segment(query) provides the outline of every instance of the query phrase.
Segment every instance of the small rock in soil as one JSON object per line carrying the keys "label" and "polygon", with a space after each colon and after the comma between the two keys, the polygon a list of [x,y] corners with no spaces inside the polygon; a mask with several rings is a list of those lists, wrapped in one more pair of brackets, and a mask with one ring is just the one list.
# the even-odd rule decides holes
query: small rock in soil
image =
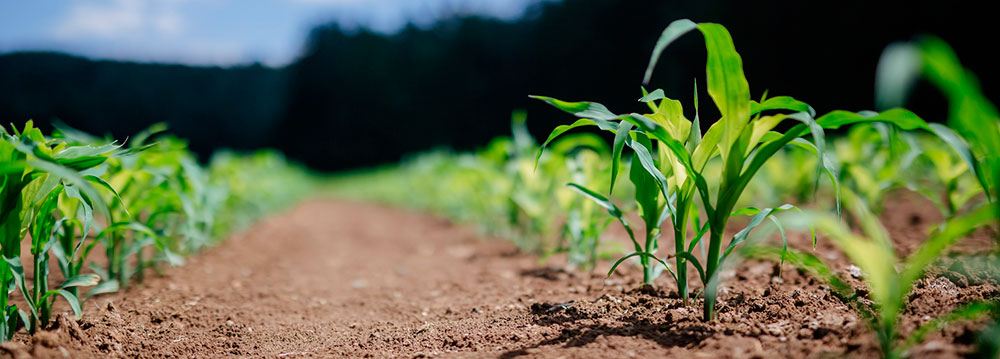
{"label": "small rock in soil", "polygon": [[847,267],[847,271],[850,276],[854,278],[860,278],[864,275],[863,274],[862,270],[858,267],[852,264]]}

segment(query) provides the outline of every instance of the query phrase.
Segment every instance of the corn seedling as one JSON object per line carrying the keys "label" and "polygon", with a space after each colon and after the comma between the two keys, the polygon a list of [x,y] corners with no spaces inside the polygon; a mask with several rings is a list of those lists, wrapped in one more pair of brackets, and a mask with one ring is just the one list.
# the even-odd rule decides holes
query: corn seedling
{"label": "corn seedling", "polygon": [[784,256],[785,261],[793,264],[831,284],[831,289],[856,309],[875,332],[884,357],[889,358],[902,357],[930,331],[953,321],[978,317],[994,309],[996,304],[986,303],[972,303],[927,323],[904,338],[900,336],[898,324],[914,282],[921,278],[927,266],[933,263],[952,244],[975,229],[994,222],[994,205],[983,206],[947,220],[939,225],[923,244],[904,260],[897,257],[889,235],[862,201],[850,191],[845,191],[845,204],[851,211],[860,228],[858,233],[849,228],[837,217],[829,214],[815,212],[790,215],[783,220],[793,228],[814,228],[831,240],[864,272],[864,280],[868,287],[871,308],[861,303],[853,289],[843,282],[820,260],[809,253],[798,251],[787,252],[776,248],[754,248],[747,251],[751,256],[770,257]]}
{"label": "corn seedling", "polygon": [[918,77],[924,77],[941,90],[948,100],[949,106],[948,124],[955,132],[942,125],[933,125],[942,132],[941,138],[953,147],[983,188],[986,198],[991,202],[997,195],[996,190],[1000,174],[1000,117],[995,106],[982,94],[975,76],[972,72],[962,67],[955,52],[941,39],[928,37],[911,44],[896,43],[886,48],[881,58],[877,79],[878,101],[890,105],[901,105]]}
{"label": "corn seedling", "polygon": [[[816,188],[813,169],[817,166],[816,154],[810,151],[796,148],[786,148],[786,150],[776,152],[768,162],[763,166],[746,191],[752,194],[743,198],[757,203],[762,202],[774,204],[790,201],[794,203],[805,203],[818,194],[816,191],[826,187]],[[835,174],[839,177],[839,167],[831,167]],[[829,158],[827,163],[836,164],[837,162]],[[827,156],[832,155],[827,151]]]}
{"label": "corn seedling", "polygon": [[834,143],[833,149],[838,163],[841,184],[863,197],[876,213],[880,213],[887,193],[894,189],[908,187],[905,182],[906,176],[900,175],[909,169],[919,154],[919,148],[906,141],[911,139],[906,132],[896,130],[893,126],[885,123],[872,123],[853,126],[844,137]]}
{"label": "corn seedling", "polygon": [[[64,297],[76,315],[81,315],[79,287],[97,285],[88,294],[107,293],[125,285],[130,277],[141,275],[144,266],[162,262],[179,263],[179,253],[192,253],[233,229],[233,223],[258,217],[297,198],[313,186],[303,169],[287,165],[280,157],[264,155],[219,157],[208,170],[199,166],[180,141],[165,137],[153,144],[143,142],[160,129],[155,127],[136,136],[127,149],[113,141],[100,139],[63,126],[59,127],[53,137],[47,137],[29,121],[21,129],[0,127],[0,263],[0,307],[4,311],[0,328],[0,341],[7,341],[21,326],[33,332],[46,327],[51,320],[54,301]],[[107,252],[108,268],[91,267],[94,273],[84,273],[87,257],[98,244],[103,244]],[[27,277],[20,257],[22,240],[31,237],[30,252],[33,276]],[[51,256],[55,257],[65,280],[60,283],[51,282],[49,271]],[[16,288],[24,299],[23,309],[11,304],[8,297]],[[265,187],[240,186],[236,178],[243,178]],[[141,253],[150,246],[153,254],[145,258]]]}
{"label": "corn seedling", "polygon": [[914,145],[919,147],[919,155],[913,168],[901,175],[907,179],[908,188],[923,195],[936,205],[945,218],[950,218],[970,208],[978,206],[985,198],[984,190],[976,178],[975,174],[969,170],[968,164],[955,154],[954,150],[936,138],[920,136],[914,140]]}
{"label": "corn seedling", "polygon": [[[568,252],[568,261],[571,266],[587,269],[593,269],[599,257],[600,237],[612,220],[601,215],[600,208],[595,203],[579,196],[561,196],[569,198],[560,198],[560,202],[564,204],[561,208],[567,217],[563,229],[563,236],[568,244],[562,249]],[[602,152],[606,152],[606,144],[600,139],[595,136],[566,137],[552,145],[555,153],[566,153],[566,166],[574,183],[585,185],[601,181],[601,169],[586,165],[590,163],[599,163],[602,156]],[[559,148],[565,145],[572,145],[572,149],[566,150]]]}
{"label": "corn seedling", "polygon": [[[600,104],[591,102],[567,102],[545,97],[536,97],[560,109],[582,118],[571,125],[559,126],[549,135],[550,140],[575,127],[594,126],[616,133],[612,169],[612,184],[616,176],[615,170],[622,148],[626,145],[633,149],[640,166],[632,166],[633,173],[640,167],[646,173],[630,174],[637,187],[640,213],[648,226],[645,247],[632,237],[636,251],[629,255],[644,258],[644,280],[649,283],[654,260],[667,267],[655,254],[659,220],[670,218],[675,232],[676,274],[670,271],[678,283],[682,296],[686,296],[686,262],[697,270],[704,287],[704,319],[713,320],[719,270],[736,246],[745,240],[750,230],[775,213],[792,208],[788,205],[760,210],[752,208],[734,209],[750,181],[772,156],[787,145],[805,148],[817,155],[817,178],[824,170],[835,181],[833,166],[824,155],[825,142],[824,129],[835,129],[856,123],[889,122],[905,130],[920,129],[932,131],[922,119],[903,109],[893,109],[882,113],[834,111],[815,120],[808,104],[786,96],[763,98],[760,102],[752,101],[740,58],[727,30],[721,25],[678,20],[668,26],[655,47],[646,74],[647,82],[662,51],[676,38],[697,28],[704,36],[709,59],[706,66],[708,91],[722,115],[702,136],[696,108],[695,122],[686,121],[679,102],[666,98],[660,89],[643,97],[642,102],[661,100],[652,115],[616,115]],[[753,214],[750,225],[732,238],[724,251],[722,245],[731,216]],[[570,184],[605,207],[628,228],[620,209],[595,191]],[[706,174],[706,164],[717,155],[723,163],[720,174]],[[693,252],[707,230],[707,254],[700,260]],[[782,122],[790,119],[799,123],[782,133],[773,130]],[[705,223],[699,223],[695,203],[696,193],[706,218]],[[696,234],[690,241],[686,240],[689,217]],[[719,178],[718,186],[709,187],[706,178]],[[654,139],[658,145],[655,159],[651,151]],[[791,113],[762,114],[775,111],[798,111]]]}
{"label": "corn seedling", "polygon": [[[21,131],[12,126],[11,133],[0,126],[0,159],[4,160],[0,172],[3,177],[1,222],[3,227],[1,240],[3,260],[0,264],[0,306],[4,311],[4,325],[0,326],[0,339],[8,340],[21,324],[33,332],[41,326],[46,326],[51,316],[52,305],[57,296],[64,297],[79,317],[80,309],[78,295],[66,289],[95,284],[93,276],[87,275],[69,277],[55,289],[49,290],[48,276],[49,250],[56,242],[51,240],[55,233],[69,218],[58,219],[58,200],[64,192],[76,198],[89,209],[82,222],[87,224],[92,221],[94,209],[106,216],[108,212],[107,207],[93,187],[95,185],[114,191],[105,181],[90,173],[119,150],[114,143],[101,146],[70,145],[60,140],[46,138],[29,120]],[[30,233],[32,239],[31,246],[34,274],[31,289],[26,282],[20,256],[21,240]],[[7,302],[13,283],[26,300],[28,313]]]}
{"label": "corn seedling", "polygon": [[549,169],[556,170],[563,169],[566,164],[562,161],[546,161],[546,171],[537,172],[532,171],[530,157],[537,149],[538,145],[528,131],[526,125],[526,117],[522,111],[512,115],[512,140],[508,160],[503,166],[512,183],[510,198],[510,223],[517,230],[514,234],[515,243],[521,248],[530,252],[543,253],[552,250],[548,242],[556,235],[558,229],[556,216],[559,214],[555,194],[559,186],[557,182],[553,181]]}

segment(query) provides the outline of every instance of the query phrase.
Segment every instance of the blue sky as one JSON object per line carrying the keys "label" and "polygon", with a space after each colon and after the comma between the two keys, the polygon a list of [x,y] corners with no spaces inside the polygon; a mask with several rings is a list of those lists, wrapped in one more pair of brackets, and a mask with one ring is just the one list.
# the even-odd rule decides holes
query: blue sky
{"label": "blue sky", "polygon": [[225,66],[258,62],[273,66],[282,66],[294,60],[301,50],[309,30],[316,25],[335,20],[350,26],[365,26],[383,32],[392,32],[409,21],[426,24],[442,14],[455,13],[477,13],[505,19],[517,18],[535,0],[0,0],[0,53],[28,50],[53,50],[92,57],[141,61]]}

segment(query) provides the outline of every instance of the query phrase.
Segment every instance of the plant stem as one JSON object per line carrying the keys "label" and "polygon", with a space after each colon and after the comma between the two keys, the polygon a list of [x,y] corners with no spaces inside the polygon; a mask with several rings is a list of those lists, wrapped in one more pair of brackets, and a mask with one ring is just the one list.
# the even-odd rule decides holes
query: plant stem
{"label": "plant stem", "polygon": [[0,342],[7,340],[12,334],[13,328],[9,328],[11,324],[7,321],[11,319],[16,320],[16,313],[12,319],[7,317],[9,286],[8,274],[10,271],[9,266],[6,261],[0,260],[0,308],[3,312],[3,323],[0,323]]}
{"label": "plant stem", "polygon": [[[689,298],[687,284],[686,260],[680,255],[675,256],[678,291],[681,297],[684,306],[688,306],[689,302]],[[674,227],[675,245],[675,253],[680,253],[686,251],[685,244],[685,229],[683,223],[682,225]]]}
{"label": "plant stem", "polygon": [[109,237],[111,244],[110,248],[108,248],[108,275],[109,279],[118,279],[120,288],[124,286],[124,284],[121,280],[124,274],[124,270],[122,256],[122,239],[117,233],[112,232]]}
{"label": "plant stem", "polygon": [[[648,256],[640,256],[644,275],[643,283],[652,285],[654,279],[655,262],[652,262]],[[652,226],[647,225],[645,245],[644,248],[645,252],[651,255],[656,255],[651,250],[653,243],[655,243],[655,233]]]}
{"label": "plant stem", "polygon": [[[71,278],[76,277],[79,273],[79,271],[73,263],[74,251],[75,247],[73,241],[75,238],[75,229],[72,224],[68,222],[64,222],[62,225],[64,229],[59,237],[59,243],[66,257],[66,265],[65,267],[66,273],[63,273],[65,278]],[[73,286],[66,289],[75,296],[79,297],[79,291],[77,287]]]}
{"label": "plant stem", "polygon": [[715,319],[715,314],[714,307],[716,300],[714,293],[716,288],[709,288],[716,286],[716,282],[712,280],[715,274],[718,269],[722,238],[724,232],[724,228],[717,228],[721,226],[713,226],[711,229],[708,255],[706,259],[706,269],[705,273],[706,279],[705,285],[704,320],[711,321]]}
{"label": "plant stem", "polygon": [[30,317],[31,319],[31,324],[30,333],[33,334],[38,330],[38,317],[39,313],[42,309],[38,300],[41,296],[40,289],[41,291],[41,282],[44,281],[44,273],[40,273],[41,267],[41,259],[39,255],[33,253],[34,276],[32,289],[30,294],[31,298],[24,298],[28,301],[34,302],[36,308],[36,313],[31,313]]}

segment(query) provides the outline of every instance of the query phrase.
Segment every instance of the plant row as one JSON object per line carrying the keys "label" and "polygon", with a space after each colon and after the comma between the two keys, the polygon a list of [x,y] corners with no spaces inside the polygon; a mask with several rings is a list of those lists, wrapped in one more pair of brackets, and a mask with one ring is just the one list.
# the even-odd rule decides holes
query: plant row
{"label": "plant row", "polygon": [[[493,234],[513,238],[520,247],[544,254],[565,251],[574,266],[589,268],[601,257],[616,255],[611,271],[628,259],[641,266],[645,284],[666,273],[675,283],[685,306],[700,298],[705,320],[713,320],[721,270],[730,258],[740,253],[792,263],[832,283],[838,295],[868,319],[886,357],[901,356],[928,331],[949,321],[997,313],[996,302],[973,303],[924,326],[902,340],[897,325],[913,283],[954,243],[976,229],[997,225],[996,184],[1000,177],[1000,115],[980,91],[974,76],[962,67],[948,45],[934,37],[888,47],[877,71],[877,102],[883,111],[834,111],[818,116],[810,105],[792,97],[763,94],[754,101],[730,33],[722,25],[678,20],[665,28],[652,53],[643,83],[647,84],[661,55],[674,40],[693,31],[703,35],[707,52],[705,89],[721,116],[703,131],[696,83],[694,101],[688,109],[661,90],[645,91],[638,100],[649,112],[618,113],[597,102],[570,102],[542,96],[531,96],[579,118],[574,122],[555,128],[540,147],[527,134],[521,117],[515,116],[513,137],[499,139],[476,154],[430,153],[407,160],[401,166],[342,178],[350,184],[365,180],[363,196],[430,209],[449,217],[478,224]],[[941,211],[943,221],[935,225],[922,246],[907,258],[897,258],[890,237],[877,219],[887,194],[898,187],[922,194]],[[811,253],[789,249],[785,244],[785,229],[809,231],[835,243],[865,274],[869,304]],[[944,124],[929,123],[901,106],[914,83],[921,78],[937,86],[949,100],[950,114]],[[741,248],[753,230],[769,221],[779,232],[783,245]],[[631,245],[627,250],[603,243],[600,236],[612,221],[623,227]],[[612,140],[610,144],[592,133],[565,134],[579,127],[595,127]]]}
{"label": "plant row", "polygon": [[[304,170],[288,163],[277,153],[264,152],[248,155],[220,152],[204,167],[180,139],[160,134],[166,127],[157,125],[134,136],[124,144],[59,125],[48,137],[29,121],[22,126],[0,127],[0,247],[3,259],[0,263],[0,306],[3,312],[0,328],[0,341],[9,340],[22,327],[33,333],[50,325],[55,301],[62,297],[77,316],[81,316],[81,303],[86,297],[125,289],[134,281],[142,281],[147,268],[156,269],[165,264],[183,264],[184,256],[216,243],[231,232],[245,227],[252,220],[287,205],[305,193],[313,183]],[[54,258],[59,272],[50,274]]]}

